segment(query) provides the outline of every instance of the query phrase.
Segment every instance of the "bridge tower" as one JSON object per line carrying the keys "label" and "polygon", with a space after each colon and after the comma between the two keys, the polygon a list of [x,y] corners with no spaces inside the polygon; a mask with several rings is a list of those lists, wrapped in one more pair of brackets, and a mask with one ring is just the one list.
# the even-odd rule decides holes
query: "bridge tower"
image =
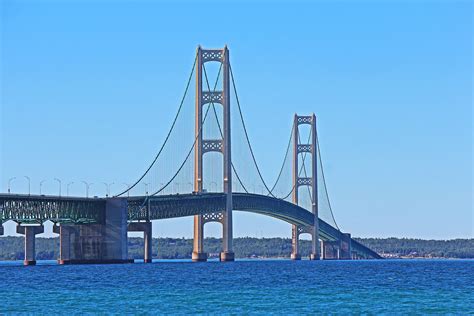
{"label": "bridge tower", "polygon": [[[292,225],[292,249],[291,258],[294,260],[300,260],[301,256],[299,252],[299,234],[308,233],[312,236],[312,245],[311,249],[310,260],[319,260],[319,232],[318,209],[317,168],[317,146],[316,141],[317,137],[316,124],[316,117],[314,113],[310,116],[300,116],[295,113],[294,120],[294,126],[293,141],[294,145],[293,150],[293,186],[294,188],[292,198],[293,203],[298,204],[299,200],[298,195],[298,190],[300,186],[310,186],[310,188],[312,199],[312,212],[314,215],[314,225],[310,226]],[[311,155],[311,177],[299,177],[299,155],[303,153],[307,153]],[[311,143],[307,144],[299,144],[299,126],[303,124],[308,124],[311,128]]]}
{"label": "bridge tower", "polygon": [[[192,257],[193,261],[207,261],[207,253],[204,253],[203,244],[204,223],[214,221],[220,222],[223,226],[223,247],[220,257],[221,261],[234,261],[232,223],[232,181],[231,148],[230,107],[230,75],[229,51],[226,45],[223,49],[203,49],[199,46],[197,50],[196,87],[195,112],[195,130],[196,140],[195,144],[194,179],[194,190],[197,192],[203,192],[203,155],[208,152],[215,151],[223,154],[223,174],[224,192],[226,196],[225,210],[219,213],[200,215],[196,215],[194,219],[194,241]],[[203,139],[203,109],[204,105],[210,103],[218,103],[222,105],[223,109],[223,134],[221,139]],[[221,90],[207,91],[203,89],[203,68],[205,63],[213,61],[222,63],[223,75],[223,86]]]}

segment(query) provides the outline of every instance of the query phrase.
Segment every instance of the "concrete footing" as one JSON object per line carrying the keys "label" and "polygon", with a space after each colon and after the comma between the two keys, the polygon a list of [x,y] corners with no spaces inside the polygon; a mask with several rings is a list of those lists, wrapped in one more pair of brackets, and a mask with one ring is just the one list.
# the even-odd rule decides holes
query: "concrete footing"
{"label": "concrete footing", "polygon": [[36,264],[35,241],[35,236],[44,232],[44,225],[27,226],[17,225],[17,233],[25,235],[24,258],[24,265],[27,266]]}
{"label": "concrete footing", "polygon": [[291,260],[301,260],[301,255],[298,253],[291,253]]}
{"label": "concrete footing", "polygon": [[319,254],[311,253],[309,257],[309,260],[319,260],[320,258]]}
{"label": "concrete footing", "polygon": [[207,261],[207,253],[201,252],[193,252],[192,255],[192,261],[195,262],[203,262]]}
{"label": "concrete footing", "polygon": [[220,255],[220,261],[223,262],[231,262],[235,260],[235,256],[234,252],[221,252]]}

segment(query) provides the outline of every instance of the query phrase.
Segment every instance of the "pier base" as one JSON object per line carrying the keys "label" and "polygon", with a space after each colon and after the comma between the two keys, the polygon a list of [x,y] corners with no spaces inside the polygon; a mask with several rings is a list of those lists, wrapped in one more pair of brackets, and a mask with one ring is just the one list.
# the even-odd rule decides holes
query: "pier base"
{"label": "pier base", "polygon": [[235,260],[235,256],[234,252],[221,252],[220,255],[220,261],[223,262],[233,262]]}
{"label": "pier base", "polygon": [[192,261],[195,262],[206,262],[207,260],[207,253],[203,252],[193,252],[192,255]]}
{"label": "pier base", "polygon": [[298,253],[291,253],[291,260],[301,260],[301,255]]}
{"label": "pier base", "polygon": [[311,253],[309,257],[310,260],[319,260],[320,258],[319,254],[313,253]]}

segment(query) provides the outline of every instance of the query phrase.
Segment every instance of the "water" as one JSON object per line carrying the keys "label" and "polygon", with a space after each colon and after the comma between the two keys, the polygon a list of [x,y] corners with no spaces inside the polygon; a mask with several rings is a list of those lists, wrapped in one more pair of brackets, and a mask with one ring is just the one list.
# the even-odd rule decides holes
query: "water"
{"label": "water", "polygon": [[286,260],[252,260],[229,263],[210,262],[206,263],[170,262],[161,261],[148,264],[58,266],[51,262],[44,262],[34,267],[24,267],[19,263],[0,263],[2,295],[0,313],[39,313],[43,314],[62,313],[160,313],[180,314],[191,313],[233,314],[246,313],[264,314],[355,313],[425,314],[432,313],[474,314],[474,261],[464,260],[409,260],[293,262]]}

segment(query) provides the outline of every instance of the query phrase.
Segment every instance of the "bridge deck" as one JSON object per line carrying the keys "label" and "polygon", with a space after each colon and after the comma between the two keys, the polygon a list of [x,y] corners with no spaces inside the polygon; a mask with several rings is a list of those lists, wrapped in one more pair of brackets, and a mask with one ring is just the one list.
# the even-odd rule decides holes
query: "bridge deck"
{"label": "bridge deck", "polygon": [[[8,220],[12,220],[23,223],[41,223],[48,220],[61,223],[68,222],[81,224],[90,223],[100,223],[104,222],[105,204],[106,199],[98,198],[64,197],[37,195],[0,194],[0,224]],[[153,220],[180,217],[220,212],[225,209],[225,193],[203,193],[199,194],[180,194],[149,197],[128,197],[128,221]],[[251,212],[269,216],[297,225],[310,226],[314,224],[314,215],[302,207],[286,201],[262,195],[242,193],[233,193],[233,210]],[[324,240],[340,240],[343,235],[340,231],[319,218],[320,238]],[[352,239],[352,250],[376,258],[381,258],[378,254]]]}

